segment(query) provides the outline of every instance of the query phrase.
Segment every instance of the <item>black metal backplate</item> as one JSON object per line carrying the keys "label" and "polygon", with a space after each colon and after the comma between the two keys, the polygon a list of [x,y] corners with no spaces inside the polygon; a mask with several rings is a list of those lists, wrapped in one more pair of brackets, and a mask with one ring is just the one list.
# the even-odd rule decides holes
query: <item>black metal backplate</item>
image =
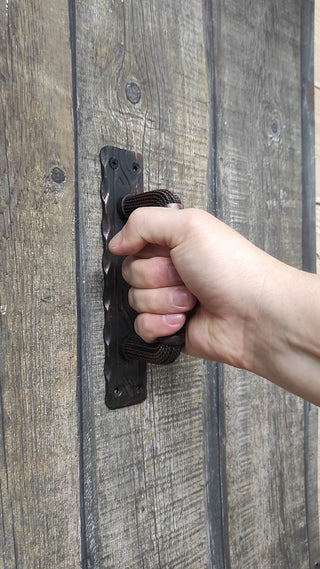
{"label": "black metal backplate", "polygon": [[134,404],[141,403],[146,397],[146,363],[138,360],[126,361],[121,354],[121,348],[132,333],[135,314],[128,304],[128,286],[121,274],[122,257],[111,255],[108,250],[108,244],[111,239],[124,225],[117,212],[117,202],[126,195],[139,193],[143,192],[143,162],[140,154],[110,146],[105,146],[101,151],[100,155],[102,167],[102,175],[101,194],[103,205],[103,212],[102,229],[104,245],[103,262],[104,278],[105,282],[104,291],[105,324],[104,329],[105,355],[106,404],[111,410]]}

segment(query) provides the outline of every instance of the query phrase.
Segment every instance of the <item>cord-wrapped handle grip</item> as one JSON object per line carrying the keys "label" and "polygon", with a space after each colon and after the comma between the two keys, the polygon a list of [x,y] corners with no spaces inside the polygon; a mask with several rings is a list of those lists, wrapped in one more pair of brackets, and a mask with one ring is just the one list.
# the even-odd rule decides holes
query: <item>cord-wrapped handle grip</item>
{"label": "cord-wrapped handle grip", "polygon": [[[146,343],[136,334],[132,334],[126,341],[122,348],[123,357],[127,360],[134,359],[142,360],[154,364],[169,364],[174,362],[180,354],[181,349],[185,342],[185,326],[179,332],[170,336],[159,338],[159,341],[154,343]],[[170,207],[184,209],[179,197],[174,193],[168,190],[162,189],[143,193],[126,195],[118,202],[117,207],[119,215],[125,222],[134,210],[140,207]]]}
{"label": "cord-wrapped handle grip", "polygon": [[123,197],[118,203],[118,213],[121,218],[126,221],[134,210],[140,207],[172,207],[180,209],[184,209],[179,197],[174,193],[165,189],[161,189],[133,195],[129,194]]}
{"label": "cord-wrapped handle grip", "polygon": [[180,354],[181,349],[185,342],[185,336],[184,329],[181,329],[177,334],[163,338],[159,338],[159,341],[155,343],[145,343],[138,335],[134,334],[129,337],[123,347],[122,350],[123,357],[127,360],[134,359],[139,359],[154,364],[169,364],[174,362]]}

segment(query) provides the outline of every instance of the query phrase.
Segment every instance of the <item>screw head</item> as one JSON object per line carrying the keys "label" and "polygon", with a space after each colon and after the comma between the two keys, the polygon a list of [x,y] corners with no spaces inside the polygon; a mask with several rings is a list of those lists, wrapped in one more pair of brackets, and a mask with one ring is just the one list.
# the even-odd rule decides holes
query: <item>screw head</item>
{"label": "screw head", "polygon": [[111,157],[109,161],[109,164],[112,169],[117,169],[119,165],[119,162],[117,158],[113,157]]}
{"label": "screw head", "polygon": [[115,387],[113,393],[114,393],[114,397],[118,398],[121,397],[122,393],[122,389],[119,387]]}

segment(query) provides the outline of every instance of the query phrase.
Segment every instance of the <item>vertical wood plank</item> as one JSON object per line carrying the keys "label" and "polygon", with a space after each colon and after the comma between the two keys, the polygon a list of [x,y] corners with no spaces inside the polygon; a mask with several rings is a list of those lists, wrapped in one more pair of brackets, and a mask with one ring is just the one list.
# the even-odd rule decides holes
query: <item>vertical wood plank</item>
{"label": "vertical wood plank", "polygon": [[116,569],[120,566],[128,568],[204,568],[208,566],[204,492],[202,393],[203,365],[201,361],[183,358],[170,367],[149,369],[147,402],[141,405],[116,411],[107,410],[104,403],[103,288],[101,264],[102,242],[100,230],[101,212],[99,197],[100,174],[99,151],[104,144],[111,144],[142,152],[145,166],[145,190],[163,187],[176,191],[187,206],[206,207],[208,93],[201,3],[194,1],[104,1],[89,3],[81,1],[76,3],[77,69],[77,87],[79,106],[79,192],[81,196],[82,258],[82,343],[84,350],[82,372],[84,415],[83,419],[84,441],[85,533],[90,567]]}
{"label": "vertical wood plank", "polygon": [[[301,46],[300,50],[301,56],[301,142],[302,186],[302,266],[305,271],[316,272],[317,268],[316,227],[316,182],[315,159],[315,111],[314,88],[314,42],[315,8],[314,0],[307,0],[301,4]],[[317,463],[318,443],[317,438],[318,408],[305,402],[304,411],[305,455],[306,520],[309,558],[310,567],[317,565],[320,559],[319,542],[319,510],[317,501],[315,497],[317,493],[318,475]]]}
{"label": "vertical wood plank", "polygon": [[[319,0],[315,0],[314,21],[314,101],[315,107],[314,111],[315,119],[315,159],[316,181],[316,241],[317,273],[320,274],[320,4]],[[320,421],[318,416],[318,500],[318,509],[320,504],[320,485],[319,481],[320,463],[319,440],[320,442]]]}
{"label": "vertical wood plank", "polygon": [[[317,273],[320,273],[320,89],[316,87],[315,92],[315,133],[316,155],[316,224],[317,256]],[[320,60],[320,53],[319,58]]]}
{"label": "vertical wood plank", "polygon": [[[267,3],[229,1],[214,5],[217,109],[217,152],[218,212],[222,219],[270,253],[290,264],[301,267],[303,260],[302,242],[301,153],[301,70],[300,63],[302,2],[295,0],[285,3],[274,0]],[[224,370],[224,438],[226,449],[227,518],[230,547],[230,566],[269,568],[274,567],[308,569],[317,559],[311,559],[308,540],[315,536],[308,536],[308,513],[306,505],[305,412],[303,401],[252,375],[226,366]],[[308,435],[316,437],[315,431]]]}
{"label": "vertical wood plank", "polygon": [[[320,88],[316,87],[315,90],[315,147],[316,169],[316,205],[319,210],[320,202]],[[320,60],[320,53],[319,58]],[[319,33],[320,36],[320,30]]]}
{"label": "vertical wood plank", "polygon": [[[208,140],[217,142],[217,163],[209,162],[209,177],[216,174],[219,185],[218,215],[268,251],[296,266],[302,265],[301,149],[300,110],[300,2],[240,5],[232,0],[222,3],[174,2],[103,0],[88,4],[80,0],[72,5],[74,68],[79,107],[76,145],[79,203],[81,322],[81,371],[85,565],[94,568],[220,567],[225,566],[308,568],[313,562],[307,525],[305,443],[306,412],[301,401],[248,374],[225,367],[224,382],[215,387],[206,381],[220,375],[212,365],[205,370],[200,361],[184,358],[170,368],[149,370],[149,399],[142,406],[110,412],[104,406],[101,211],[99,193],[100,176],[99,151],[104,144],[115,144],[144,153],[146,190],[162,186],[178,191],[186,205],[203,207],[216,201],[207,191]],[[61,0],[52,7],[38,0],[31,3],[10,1],[0,9],[2,46],[0,106],[0,193],[1,264],[4,268],[0,291],[1,355],[0,420],[0,567],[80,567],[76,391],[76,323],[75,304],[73,123],[68,6]],[[213,523],[208,530],[205,503],[208,480],[226,459],[227,520],[230,545]],[[218,430],[216,443],[203,430],[216,421],[221,410],[225,431]],[[219,552],[206,546],[211,529],[221,539]],[[202,33],[213,17],[215,50],[208,43],[211,33]],[[214,78],[209,56],[216,56],[215,91],[210,83]],[[214,448],[221,454],[209,459],[204,455]],[[206,395],[215,406],[212,412],[204,401]],[[210,138],[209,121],[216,136]],[[222,501],[220,490],[214,495]]]}
{"label": "vertical wood plank", "polygon": [[76,381],[77,375],[76,346],[77,337],[74,245],[74,167],[72,97],[69,35],[68,3],[63,0],[53,2],[6,0],[0,7],[1,60],[0,75],[0,174],[1,305],[0,462],[0,567],[4,569],[50,567],[71,569],[80,567],[80,547]]}

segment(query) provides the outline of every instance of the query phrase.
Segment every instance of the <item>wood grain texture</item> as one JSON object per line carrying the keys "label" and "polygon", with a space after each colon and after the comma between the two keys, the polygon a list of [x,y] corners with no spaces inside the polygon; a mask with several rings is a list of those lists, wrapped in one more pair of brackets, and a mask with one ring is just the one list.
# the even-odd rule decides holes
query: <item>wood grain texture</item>
{"label": "wood grain texture", "polygon": [[[317,272],[320,273],[320,88],[315,87],[315,147],[316,169],[316,213],[317,225],[316,229],[317,241]],[[320,50],[320,40],[319,42],[319,52]],[[320,59],[320,53],[317,58]],[[319,30],[319,37],[320,35],[320,28]]]}
{"label": "wood grain texture", "polygon": [[[299,267],[302,263],[300,34],[300,2],[282,6],[277,1],[262,8],[249,2],[244,6],[234,2],[214,4],[211,12],[199,14],[199,4],[157,3],[110,2],[88,5],[79,3],[76,8],[77,66],[77,87],[79,106],[79,180],[81,235],[82,331],[83,363],[82,367],[84,488],[84,523],[87,559],[91,567],[116,567],[120,564],[129,567],[215,567],[219,566],[306,568],[311,564],[307,531],[305,451],[305,411],[303,402],[258,378],[227,368],[219,397],[211,393],[211,400],[218,400],[215,417],[208,420],[209,410],[204,404],[204,417],[201,411],[201,378],[207,395],[213,387],[205,382],[213,368],[206,374],[199,363],[188,359],[166,370],[149,370],[149,400],[142,406],[111,413],[104,408],[102,295],[100,213],[96,206],[99,193],[99,149],[108,143],[143,152],[146,168],[146,190],[161,186],[176,189],[186,204],[203,206],[216,200],[205,192],[208,153],[206,140],[216,140],[218,154],[208,169],[218,179],[218,214],[269,252]],[[216,447],[222,453],[210,462],[211,471],[219,469],[225,457],[227,519],[228,532],[208,524],[203,489],[208,484],[207,453],[214,445],[203,432],[219,415],[226,423]],[[215,49],[205,44],[211,33],[202,37],[202,24],[211,13],[213,17]],[[222,553],[206,547],[214,532],[221,533]],[[214,78],[208,67],[208,55],[214,53],[216,70],[215,90],[206,83]],[[215,134],[210,138],[208,119]],[[203,2],[204,11],[209,9],[209,2]]]}
{"label": "wood grain texture", "polygon": [[320,273],[320,2],[317,0],[315,3],[315,39],[314,43],[315,55],[315,74],[314,78],[315,92],[315,149],[316,171],[316,205],[317,227],[317,272]]}
{"label": "wood grain texture", "polygon": [[[169,367],[149,369],[148,398],[143,405],[109,412],[104,406],[102,273],[101,268],[102,244],[100,229],[99,185],[100,181],[99,149],[110,144],[141,152],[144,158],[145,190],[166,187],[177,192],[186,206],[204,207],[206,198],[208,94],[201,4],[197,1],[118,1],[105,0],[76,3],[77,71],[77,87],[79,107],[79,190],[81,199],[83,307],[83,398],[85,531],[89,566],[99,569],[136,568],[204,568],[208,566],[204,492],[202,393],[203,365],[201,361],[183,358]],[[141,99],[134,104],[132,94],[141,91]]]}
{"label": "wood grain texture", "polygon": [[[317,262],[317,273],[320,274],[320,4],[319,0],[315,0],[314,27],[314,91],[315,113],[315,157],[316,179],[316,240]],[[320,504],[320,484],[319,480],[320,464],[320,452],[318,451],[318,508]],[[318,449],[320,448],[319,442],[320,440],[320,421],[318,417]]]}
{"label": "wood grain texture", "polygon": [[80,568],[80,546],[78,468],[79,461],[76,390],[77,375],[76,344],[77,339],[74,244],[74,170],[72,96],[68,12],[67,2],[59,0],[53,4],[39,1],[3,1],[0,10],[1,55],[0,80],[0,183],[1,303],[0,465],[0,569]]}
{"label": "wood grain texture", "polygon": [[[169,367],[148,369],[148,400],[142,405],[110,412],[104,405],[103,289],[99,151],[106,143],[142,152],[145,166],[145,189],[164,187],[178,192],[186,206],[207,207],[266,250],[294,266],[302,266],[301,127],[301,95],[300,40],[302,0],[262,2],[157,0],[73,0],[50,3],[8,0],[0,9],[2,54],[0,66],[0,227],[2,280],[0,294],[1,351],[0,426],[0,569],[36,568],[95,569],[209,569],[254,568],[309,569],[319,559],[314,526],[314,469],[309,469],[315,434],[314,409],[295,397],[247,373],[186,358]],[[74,215],[76,202],[80,341],[77,346]],[[79,399],[81,447],[79,500],[79,456],[76,389],[78,356],[80,376]],[[80,558],[80,514],[82,518],[82,562]],[[76,128],[74,148],[72,106]]]}
{"label": "wood grain texture", "polygon": [[[315,139],[315,111],[314,88],[314,27],[315,9],[314,0],[309,0],[302,3],[301,18],[301,87],[302,91],[301,112],[301,141],[302,183],[302,263],[304,271],[317,272],[316,203]],[[318,420],[318,408],[305,402],[304,415],[305,447],[305,470],[307,530],[309,551],[309,562],[311,566],[319,564],[319,512],[318,503],[315,497],[317,492],[318,474],[317,456],[318,452],[318,441],[316,436]]]}
{"label": "wood grain texture", "polygon": [[[315,87],[315,148],[316,170],[316,205],[319,209],[320,203],[320,88]],[[317,250],[319,251],[319,247]],[[320,50],[320,44],[319,47]]]}
{"label": "wood grain texture", "polygon": [[319,0],[315,0],[314,5],[314,84],[316,88],[320,88],[320,7]]}
{"label": "wood grain texture", "polygon": [[[288,263],[302,267],[301,138],[301,71],[300,64],[302,3],[298,1],[259,3],[252,2],[238,3],[230,0],[220,4],[220,10],[215,11],[217,117],[217,146],[218,212],[222,218],[265,250]],[[317,561],[313,546],[308,545],[308,516],[313,514],[306,509],[306,484],[305,437],[306,413],[314,414],[312,408],[305,409],[303,401],[250,374],[225,367],[223,393],[225,425],[227,510],[230,551],[230,567],[269,569],[273,567],[307,569]],[[315,438],[315,421],[310,421],[311,431],[307,436]]]}

